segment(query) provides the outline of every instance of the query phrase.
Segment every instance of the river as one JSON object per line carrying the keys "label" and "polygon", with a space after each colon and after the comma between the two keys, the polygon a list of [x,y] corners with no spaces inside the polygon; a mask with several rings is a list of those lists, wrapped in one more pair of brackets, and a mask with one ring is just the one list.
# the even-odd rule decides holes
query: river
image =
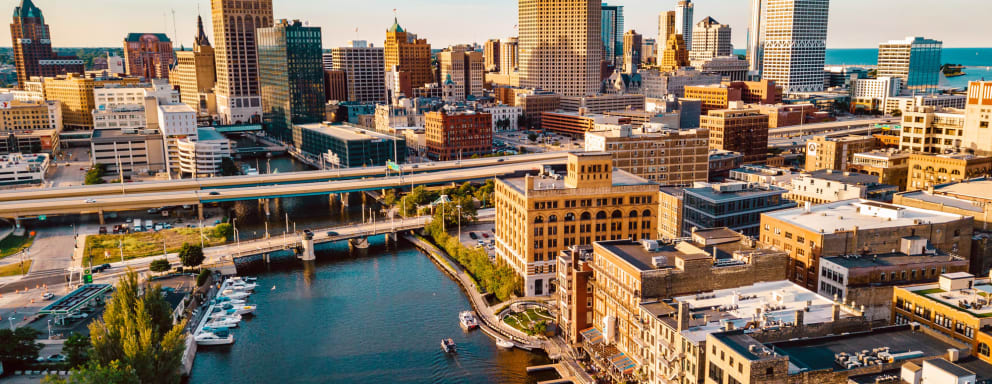
{"label": "river", "polygon": [[[198,352],[189,383],[533,383],[555,377],[526,375],[525,367],[549,363],[545,355],[516,350],[507,351],[497,348],[491,339],[479,331],[464,333],[456,322],[458,312],[469,308],[469,303],[456,284],[439,270],[425,255],[405,242],[391,248],[384,247],[382,237],[376,237],[367,251],[350,251],[342,243],[318,247],[318,261],[269,270],[257,274],[259,287],[249,301],[258,304],[257,316],[243,322],[235,332],[236,343],[227,347],[209,347]],[[457,355],[450,356],[440,352],[439,341],[447,337],[453,338],[459,347]]]}

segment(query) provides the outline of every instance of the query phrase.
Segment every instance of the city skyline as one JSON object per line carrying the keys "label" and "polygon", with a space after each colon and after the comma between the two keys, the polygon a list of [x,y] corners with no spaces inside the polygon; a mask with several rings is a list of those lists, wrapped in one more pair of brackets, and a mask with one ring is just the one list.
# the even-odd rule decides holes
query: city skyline
{"label": "city skyline", "polygon": [[[341,46],[350,40],[366,40],[381,47],[387,29],[392,23],[394,8],[402,25],[430,42],[437,49],[460,43],[483,43],[490,38],[503,38],[517,34],[517,0],[486,2],[478,0],[423,0],[418,5],[396,0],[347,4],[342,11],[313,0],[274,0],[273,5],[275,19],[299,19],[322,28],[324,49]],[[983,40],[981,16],[992,13],[992,3],[977,3],[966,0],[949,0],[936,7],[920,4],[907,9],[905,4],[896,0],[861,2],[854,0],[832,0],[830,7],[830,22],[827,40],[827,48],[876,48],[879,43],[912,35],[943,40],[945,48],[989,47]],[[152,8],[141,2],[120,2],[116,0],[96,0],[84,3],[53,0],[35,0],[36,5],[45,10],[46,21],[53,28],[52,39],[54,47],[120,47],[127,32],[167,33],[173,39],[176,47],[192,47],[196,26],[197,6],[201,15],[210,16],[210,5],[208,0],[167,0]],[[732,27],[734,49],[744,49],[750,4],[746,1],[718,0],[699,0],[695,3],[694,22],[710,16]],[[628,0],[613,3],[625,6],[625,30],[633,29],[649,38],[655,38],[658,12],[675,9],[676,1]],[[897,6],[903,11],[898,18],[881,18],[876,16]],[[485,19],[454,17],[443,17],[468,14],[487,15]],[[93,15],[99,9],[100,17],[118,18],[112,24]],[[933,21],[957,19],[953,26]],[[0,39],[11,41],[8,29]],[[10,0],[7,8],[12,10],[18,1]],[[207,25],[207,33],[213,37],[212,25]],[[175,28],[171,11],[175,9]],[[436,19],[444,19],[445,23],[435,23]],[[865,30],[866,25],[876,26]]]}

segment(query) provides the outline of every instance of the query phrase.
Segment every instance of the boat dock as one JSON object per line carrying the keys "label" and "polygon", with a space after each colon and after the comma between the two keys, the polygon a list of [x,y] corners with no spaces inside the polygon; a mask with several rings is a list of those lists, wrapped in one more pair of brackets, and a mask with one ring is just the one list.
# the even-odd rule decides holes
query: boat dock
{"label": "boat dock", "polygon": [[558,373],[561,378],[557,379],[547,380],[538,382],[538,384],[566,384],[581,383],[584,381],[576,381],[575,377],[571,376],[571,372],[561,363],[557,363],[551,364],[527,367],[526,370],[528,374],[552,370]]}

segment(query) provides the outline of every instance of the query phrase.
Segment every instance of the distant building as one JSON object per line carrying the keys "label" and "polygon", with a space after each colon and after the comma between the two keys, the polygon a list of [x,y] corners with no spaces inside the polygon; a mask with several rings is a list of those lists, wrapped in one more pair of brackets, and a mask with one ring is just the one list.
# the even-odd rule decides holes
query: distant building
{"label": "distant building", "polygon": [[298,20],[291,21],[283,19],[278,21],[273,27],[258,28],[258,59],[260,64],[259,77],[266,130],[268,134],[283,142],[292,142],[292,125],[319,122],[324,120],[325,93],[324,84],[324,72],[322,68],[321,28],[305,26]]}
{"label": "distant building", "polygon": [[160,131],[155,129],[102,129],[94,131],[90,144],[91,160],[96,164],[103,164],[108,175],[122,175],[127,178],[136,175],[149,175],[167,171],[164,139]]}
{"label": "distant building", "polygon": [[911,90],[928,92],[936,90],[941,76],[941,67],[943,63],[941,60],[942,42],[921,37],[908,37],[904,40],[895,40],[879,44],[877,77],[889,77],[901,79],[907,89]]}
{"label": "distant building", "polygon": [[700,99],[702,103],[702,112],[705,114],[712,110],[727,109],[731,101],[740,101],[751,104],[778,104],[782,102],[782,88],[778,86],[772,81],[764,80],[758,82],[722,82],[717,85],[685,86],[685,98]]}
{"label": "distant building", "polygon": [[466,159],[476,155],[492,154],[493,146],[492,115],[485,113],[479,113],[472,111],[443,109],[436,112],[428,112],[425,116],[425,126],[428,156],[433,160],[444,161]]}
{"label": "distant building", "polygon": [[169,78],[169,67],[175,62],[175,56],[171,40],[163,33],[129,33],[124,40],[124,56],[126,63],[126,71],[129,76],[142,77],[147,79],[158,78]]}
{"label": "distant building", "polygon": [[262,118],[262,106],[258,75],[260,71],[257,54],[257,43],[256,29],[273,25],[272,0],[242,0],[240,1],[212,1],[213,26],[217,75],[216,93],[217,109],[221,122],[225,124],[237,124],[245,122],[260,122]]}
{"label": "distant building", "polygon": [[400,71],[409,73],[412,87],[417,88],[436,82],[431,67],[431,47],[426,39],[418,39],[417,35],[404,30],[394,18],[394,23],[386,32],[386,39],[384,45],[384,60],[381,67],[383,71],[389,71],[395,68]]}
{"label": "distant building", "polygon": [[759,113],[753,109],[745,109],[741,110],[721,110],[711,111],[708,115],[700,117],[700,126],[710,132],[710,149],[728,150],[741,153],[744,158],[744,163],[763,163],[767,157],[768,151],[768,116]]}
{"label": "distant building", "polygon": [[959,182],[969,179],[986,176],[992,171],[992,157],[986,157],[960,153],[956,154],[935,155],[921,154],[912,154],[909,159],[909,172],[906,189],[908,191],[927,189],[943,184]]}
{"label": "distant building", "polygon": [[662,185],[686,186],[698,182],[705,182],[708,177],[708,132],[703,129],[684,130],[664,129],[649,127],[634,130],[630,125],[615,125],[609,130],[585,132],[585,151],[606,152],[613,154],[613,164],[617,168]]}
{"label": "distant building", "polygon": [[342,70],[324,70],[325,101],[344,101],[348,100],[348,86],[346,72]]}
{"label": "distant building", "polygon": [[665,44],[663,45],[664,49],[660,50],[658,57],[658,68],[662,71],[675,71],[690,66],[688,47],[682,34],[674,34],[669,36]]}
{"label": "distant building", "polygon": [[850,88],[851,96],[851,109],[853,113],[860,108],[862,112],[883,111],[888,104],[888,99],[899,95],[902,91],[902,79],[890,77],[880,77],[873,79],[860,79],[852,80]]}
{"label": "distant building", "polygon": [[[384,52],[383,48],[370,47],[366,44],[357,43],[351,46],[332,48],[333,64],[333,71],[344,71],[347,87],[347,100],[362,103],[386,103],[385,73],[383,68]],[[412,83],[417,83],[411,78]]]}
{"label": "distant building", "polygon": [[625,32],[624,15],[624,6],[610,5],[604,2],[601,8],[601,28],[600,28],[602,44],[603,60],[615,66],[620,67],[623,56],[624,30]]}
{"label": "distant building", "polygon": [[897,109],[900,113],[914,109],[915,107],[930,106],[938,110],[950,108],[951,109],[965,109],[968,98],[966,95],[956,94],[929,94],[924,95],[889,97],[883,113],[892,115]]}
{"label": "distant building", "polygon": [[16,70],[19,88],[24,89],[27,81],[33,77],[52,77],[72,73],[81,74],[85,71],[83,61],[75,56],[61,56],[55,53],[52,48],[49,27],[46,23],[41,10],[33,4],[32,0],[21,0],[20,5],[14,8],[11,31],[13,59]]}
{"label": "distant building", "polygon": [[725,150],[719,150],[711,149],[709,152],[709,182],[720,182],[729,177],[731,171],[740,167],[743,165],[743,156],[741,153]]}
{"label": "distant building", "polygon": [[682,35],[687,47],[692,47],[694,35],[693,26],[694,20],[693,16],[694,10],[694,5],[691,0],[681,0],[677,3],[674,17],[675,21],[675,25],[674,34]]}
{"label": "distant building", "polygon": [[926,106],[913,108],[903,111],[899,150],[921,153],[939,154],[963,150],[966,115],[956,110],[940,110],[933,107]]}
{"label": "distant building", "polygon": [[825,136],[816,136],[808,140],[806,144],[806,152],[805,171],[810,172],[820,170],[846,171],[855,154],[870,151],[876,148],[876,140],[870,136],[860,136],[850,135],[845,137],[829,138]]}
{"label": "distant building", "polygon": [[723,81],[743,81],[747,80],[748,65],[746,61],[736,56],[720,56],[691,62],[694,67],[701,72],[718,74],[722,77]]}
{"label": "distant building", "polygon": [[683,231],[684,193],[685,188],[677,187],[661,187],[659,196],[658,231],[658,239],[665,240],[673,240],[683,238]]}
{"label": "distant building", "polygon": [[878,177],[857,173],[845,172],[826,169],[808,173],[792,180],[787,198],[800,203],[822,204],[844,200],[857,199],[864,199],[890,203],[894,194],[900,190],[898,186],[878,183]]}
{"label": "distant building", "polygon": [[594,0],[566,0],[551,2],[544,0],[519,0],[519,60],[520,86],[527,88],[541,89],[565,96],[584,96],[596,94],[601,87],[600,64],[603,58],[602,25],[602,2]]}
{"label": "distant building", "polygon": [[523,108],[518,106],[500,105],[492,105],[494,106],[483,107],[481,110],[486,113],[490,114],[492,117],[492,122],[493,132],[518,131],[520,117],[523,116]]}
{"label": "distant building", "polygon": [[603,95],[595,95],[579,97],[569,96],[560,96],[560,109],[569,112],[577,112],[584,111],[584,113],[602,113],[608,111],[639,110],[644,110],[645,102],[645,97],[639,94],[613,95],[601,94]]}
{"label": "distant building", "polygon": [[176,142],[179,155],[179,172],[186,175],[190,175],[195,178],[202,177],[220,176],[222,171],[222,163],[224,158],[232,157],[232,142],[212,128],[206,127],[199,127],[196,136],[189,136]]}
{"label": "distant building", "polygon": [[701,183],[697,187],[685,189],[682,237],[691,236],[693,230],[726,227],[748,236],[757,236],[759,232],[760,214],[773,211],[794,207],[795,203],[788,200],[783,196],[789,191],[783,188],[766,185],[759,185],[737,182],[729,182],[718,184]]}
{"label": "distant building", "polygon": [[733,55],[733,48],[731,40],[731,28],[729,25],[721,24],[711,17],[707,17],[697,23],[691,38],[686,39],[687,43],[691,44],[690,59],[692,62],[713,59],[717,57],[724,57]]}
{"label": "distant building", "polygon": [[0,155],[0,186],[22,185],[43,183],[50,165],[50,155],[46,154],[31,154],[11,153],[13,154]]}
{"label": "distant building", "polygon": [[623,73],[634,73],[643,61],[643,55],[642,51],[643,47],[643,37],[634,30],[631,30],[623,35]]}
{"label": "distant building", "polygon": [[181,50],[176,53],[176,63],[172,68],[169,74],[169,83],[179,88],[182,102],[197,111],[198,116],[210,116],[217,113],[216,99],[213,91],[216,83],[216,69],[214,51],[204,30],[202,18],[198,18],[197,22],[198,28],[197,35],[194,40],[195,43],[192,50]]}
{"label": "distant building", "polygon": [[622,117],[597,114],[582,114],[571,112],[543,112],[541,115],[541,129],[574,136],[579,137],[584,136],[587,132],[595,130],[597,125],[602,124],[611,124],[615,125],[630,124],[630,119]]}
{"label": "distant building", "polygon": [[639,70],[642,80],[642,93],[649,98],[664,98],[670,95],[680,98],[685,97],[685,86],[702,85],[720,84],[724,77],[719,74],[703,72],[689,69],[683,69],[672,72],[664,72],[654,69]]}
{"label": "distant building", "polygon": [[455,85],[455,99],[459,101],[465,101],[468,97],[479,98],[483,96],[485,64],[482,52],[468,51],[464,45],[450,47],[437,54],[441,79],[451,79]]}
{"label": "distant building", "polygon": [[387,135],[349,125],[333,125],[325,123],[316,123],[312,124],[297,124],[293,125],[294,144],[305,155],[327,161],[336,167],[345,168],[351,168],[367,166],[384,166],[387,160],[398,159],[405,159],[407,150],[405,139]]}
{"label": "distant building", "polygon": [[499,39],[488,39],[484,46],[483,53],[485,63],[484,67],[486,72],[500,72],[500,64],[501,62],[500,57],[501,43]]}
{"label": "distant building", "polygon": [[69,131],[76,130],[93,130],[93,117],[92,112],[95,107],[93,89],[109,85],[133,85],[138,83],[139,79],[135,78],[100,78],[70,74],[65,76],[44,79],[44,91],[47,100],[58,101],[62,109],[62,116],[64,129]]}
{"label": "distant building", "polygon": [[961,145],[963,149],[971,150],[978,154],[992,156],[992,134],[988,133],[992,120],[992,81],[969,82],[967,103],[965,107],[965,122],[964,133]]}
{"label": "distant building", "polygon": [[905,191],[907,185],[909,166],[909,160],[910,154],[893,150],[873,150],[873,151],[858,153],[854,154],[847,168],[850,171],[872,176],[876,178],[879,183],[898,186],[901,191]]}
{"label": "distant building", "polygon": [[500,63],[499,68],[501,74],[509,74],[517,72],[519,68],[519,41],[517,37],[511,37],[506,40],[501,42],[500,47],[500,55],[499,53]]}
{"label": "distant building", "polygon": [[807,92],[818,92],[824,90],[824,72],[828,17],[829,13],[829,0],[778,0],[764,2],[760,30],[763,41],[761,78],[773,81],[784,89],[784,93]]}

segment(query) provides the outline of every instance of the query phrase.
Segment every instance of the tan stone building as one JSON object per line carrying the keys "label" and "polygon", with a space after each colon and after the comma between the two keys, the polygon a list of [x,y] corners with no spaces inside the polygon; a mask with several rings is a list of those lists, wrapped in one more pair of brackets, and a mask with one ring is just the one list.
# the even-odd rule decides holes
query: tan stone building
{"label": "tan stone building", "polygon": [[929,155],[923,154],[912,154],[909,160],[909,171],[906,188],[908,191],[928,189],[937,185],[962,181],[968,179],[985,176],[992,170],[992,157],[986,157],[964,154]]}
{"label": "tan stone building", "polygon": [[811,139],[807,140],[805,170],[809,172],[827,169],[841,171],[845,171],[856,153],[867,152],[875,149],[876,142],[874,138],[869,136],[859,136],[852,135],[838,138],[830,138],[823,136],[817,136]]}
{"label": "tan stone building", "polygon": [[518,0],[519,30],[519,63],[520,85],[526,88],[539,88],[566,96],[584,96],[597,94],[601,85],[600,69],[603,47],[601,36],[602,5],[599,0]]}
{"label": "tan stone building", "polygon": [[71,74],[64,76],[44,79],[44,89],[46,100],[57,101],[61,104],[64,130],[92,130],[94,125],[92,112],[95,107],[94,88],[110,85],[133,85],[138,84],[140,79],[136,78],[101,78]]}
{"label": "tan stone building", "polygon": [[877,177],[879,183],[898,186],[901,192],[906,190],[908,175],[910,154],[891,150],[875,150],[868,152],[856,153],[852,158],[847,170],[851,172],[855,172]]}
{"label": "tan stone building", "polygon": [[482,97],[485,68],[484,58],[481,52],[469,51],[462,45],[449,47],[437,55],[440,70],[441,80],[446,82],[449,77],[455,85],[453,95],[456,100],[463,101],[469,96]]}
{"label": "tan stone building", "polygon": [[46,102],[44,101],[15,101],[0,101],[0,132],[17,131],[50,130],[60,130],[62,127],[62,122],[61,109],[57,101]]}
{"label": "tan stone building", "polygon": [[682,238],[682,233],[684,201],[684,188],[670,187],[662,187],[659,196],[658,231],[658,239],[671,240]]}
{"label": "tan stone building", "polygon": [[966,149],[985,156],[992,156],[992,126],[992,81],[974,81],[969,83],[967,98],[967,103],[965,107],[965,124],[961,146]]}
{"label": "tan stone building", "polygon": [[198,18],[198,33],[192,50],[181,50],[176,52],[176,63],[169,72],[169,82],[180,90],[180,98],[183,103],[193,108],[200,116],[216,114],[216,101],[213,91],[216,81],[216,71],[214,51],[204,31],[202,18]]}
{"label": "tan stone building", "polygon": [[884,253],[899,248],[903,238],[923,237],[927,241],[925,246],[949,253],[964,255],[970,254],[973,221],[971,217],[865,200],[846,200],[832,203],[771,212],[762,214],[759,240],[762,245],[785,251],[790,255],[789,268],[789,279],[812,290],[817,290],[819,285],[819,259],[824,257]]}
{"label": "tan stone building", "polygon": [[609,130],[586,132],[585,139],[585,151],[612,153],[614,166],[620,169],[662,185],[687,186],[697,182],[706,182],[708,177],[708,145],[709,133],[706,129],[681,130],[659,129],[634,129],[629,125],[609,125]]}
{"label": "tan stone building", "polygon": [[958,151],[962,144],[965,125],[965,115],[958,110],[940,109],[929,106],[911,108],[903,112],[899,146],[900,150],[922,153],[940,154],[950,151]]}
{"label": "tan stone building", "polygon": [[211,0],[215,49],[217,111],[222,122],[229,124],[260,121],[262,113],[261,95],[259,81],[259,67],[257,49],[257,29],[272,26],[274,22],[272,0]]}
{"label": "tan stone building", "polygon": [[514,269],[524,280],[525,296],[539,296],[553,293],[551,282],[555,276],[556,258],[559,252],[574,245],[588,245],[595,241],[652,238],[656,235],[658,185],[624,171],[613,169],[611,154],[606,153],[587,152],[568,154],[566,174],[500,178],[496,182],[496,223],[495,230],[497,258]]}
{"label": "tan stone building", "polygon": [[700,126],[710,132],[710,148],[738,152],[744,156],[743,163],[763,163],[767,157],[768,149],[768,116],[759,113],[751,108],[742,110],[724,110],[710,111],[709,114],[700,118]]}
{"label": "tan stone building", "polygon": [[404,30],[395,19],[394,24],[387,30],[384,45],[385,50],[384,55],[384,72],[396,70],[409,73],[412,88],[417,88],[436,82],[431,65],[431,47],[426,39],[419,39],[416,35]]}

